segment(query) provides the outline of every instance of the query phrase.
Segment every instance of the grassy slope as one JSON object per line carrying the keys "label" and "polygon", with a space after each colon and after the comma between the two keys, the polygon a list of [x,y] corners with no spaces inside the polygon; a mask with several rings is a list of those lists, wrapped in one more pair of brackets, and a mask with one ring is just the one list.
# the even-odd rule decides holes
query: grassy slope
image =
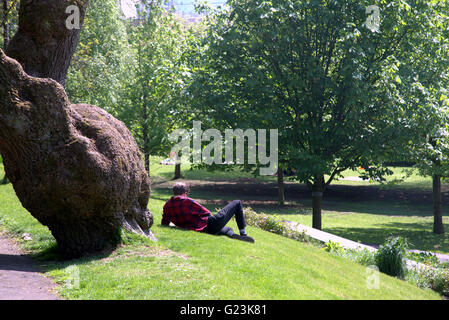
{"label": "grassy slope", "polygon": [[380,274],[380,290],[369,290],[366,286],[366,268],[331,255],[311,246],[252,228],[247,231],[256,238],[256,244],[250,244],[220,237],[159,226],[162,206],[167,196],[166,192],[155,190],[149,207],[155,215],[155,224],[153,230],[159,240],[158,244],[133,236],[128,236],[127,244],[110,254],[104,256],[66,262],[50,261],[55,257],[52,253],[55,243],[47,228],[43,227],[23,209],[14,194],[11,185],[0,187],[0,223],[16,236],[24,232],[30,232],[34,240],[23,244],[27,249],[38,257],[50,276],[63,284],[67,277],[66,267],[75,265],[79,268],[80,282],[80,289],[62,289],[61,293],[68,298],[81,299],[429,299],[440,298],[435,292],[422,290],[405,282]]}
{"label": "grassy slope", "polygon": [[[370,244],[382,244],[388,236],[404,236],[411,242],[413,249],[417,249],[449,254],[449,233],[442,235],[437,235],[432,232],[433,226],[433,210],[430,198],[427,204],[412,204],[402,201],[371,200],[365,201],[329,200],[325,197],[323,201],[323,230],[352,240]],[[310,226],[312,225],[312,212],[310,199],[302,199],[298,201],[290,201],[287,197],[287,206],[283,207],[268,205],[258,205],[256,210],[270,214],[275,214],[285,220],[295,221]],[[391,168],[394,174],[387,177],[388,184],[382,187],[394,189],[432,191],[432,178],[419,176],[415,169],[395,167]],[[217,180],[243,178],[247,178],[251,176],[245,173],[229,172],[225,177],[223,172],[217,172],[218,178],[213,177],[213,173],[202,171],[183,171],[187,179],[196,179]],[[154,165],[153,174],[166,178],[173,177],[172,167]],[[332,184],[358,186],[380,186],[378,182],[339,180]],[[348,170],[342,173],[344,177],[356,177],[360,175],[358,171]],[[449,231],[449,219],[444,209],[443,223]],[[275,177],[262,177],[264,182],[275,182]],[[212,197],[210,193],[200,193],[199,197],[204,198]],[[273,188],[273,195],[271,200],[277,200],[277,191]],[[253,200],[242,195],[237,196],[243,200]],[[229,194],[221,198],[230,200]],[[443,183],[443,187],[447,190],[447,183]],[[401,182],[392,183],[403,179]]]}

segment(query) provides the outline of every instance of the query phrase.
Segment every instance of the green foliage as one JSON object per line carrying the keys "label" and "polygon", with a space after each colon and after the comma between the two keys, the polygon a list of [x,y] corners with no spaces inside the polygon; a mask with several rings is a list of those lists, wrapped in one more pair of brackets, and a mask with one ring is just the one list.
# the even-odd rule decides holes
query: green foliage
{"label": "green foliage", "polygon": [[408,243],[406,239],[401,237],[392,237],[387,239],[385,243],[379,247],[375,256],[375,263],[379,270],[379,271],[387,274],[393,276],[400,278],[404,278],[407,270],[405,258],[408,246]]}
{"label": "green foliage", "polygon": [[437,292],[442,295],[449,296],[449,269],[443,268],[423,267],[425,268],[414,269],[410,270],[408,277],[407,275],[409,281],[417,285],[422,288],[429,288]]}
{"label": "green foliage", "polygon": [[179,125],[185,116],[182,110],[183,106],[182,93],[188,80],[189,68],[185,60],[182,60],[182,53],[187,50],[193,31],[186,23],[165,7],[165,1],[159,0],[157,1],[143,1],[139,19],[127,25],[128,42],[131,50],[132,62],[127,67],[127,76],[123,102],[116,111],[118,116],[131,130],[145,155],[168,155],[170,144],[168,140],[168,133]]}
{"label": "green foliage", "polygon": [[188,47],[195,31],[166,7],[164,0],[150,1],[142,1],[139,19],[131,20],[120,19],[118,2],[114,0],[95,0],[90,2],[78,47],[69,70],[66,90],[73,103],[87,103],[100,106],[124,122],[131,131],[145,156],[152,155],[167,155],[169,150],[168,133],[177,126],[183,116],[181,93],[190,75],[186,60],[181,60],[182,54]]}
{"label": "green foliage", "polygon": [[129,75],[127,68],[132,62],[130,55],[130,50],[128,46],[125,26],[119,15],[117,0],[92,0],[89,4],[77,49],[72,60],[67,77],[66,90],[72,103],[86,103],[96,105],[115,115],[115,110],[122,102],[125,81]]}
{"label": "green foliage", "polygon": [[348,250],[352,253],[350,256],[350,260],[365,266],[370,266],[375,265],[375,253],[365,248],[361,250]]}
{"label": "green foliage", "polygon": [[375,264],[375,253],[370,251],[365,248],[360,250],[361,249],[346,249],[339,244],[332,241],[330,241],[324,244],[323,250],[332,254],[343,257],[353,262],[366,266],[370,266]]}
{"label": "green foliage", "polygon": [[305,242],[310,242],[310,238],[303,232],[299,232],[292,229],[287,226],[284,222],[274,215],[268,215],[256,212],[247,206],[244,210],[245,219],[248,225],[256,227],[266,231],[281,235],[294,240]]}
{"label": "green foliage", "polygon": [[[0,27],[1,29],[0,36],[2,48],[4,51],[5,47],[5,41],[4,37],[5,33],[5,25],[7,29],[6,34],[10,41],[18,28],[18,18],[19,4],[19,0],[7,0],[7,11],[5,16],[4,7],[4,1],[2,0],[0,4]],[[6,22],[5,20],[6,17]]]}
{"label": "green foliage", "polygon": [[[381,166],[388,154],[402,152],[412,144],[414,137],[424,137],[428,132],[432,117],[443,112],[435,113],[441,103],[437,92],[445,88],[445,74],[449,59],[447,55],[447,2],[417,0],[405,2],[400,0],[388,1],[368,1],[286,0],[282,1],[252,0],[232,0],[228,2],[230,8],[217,13],[209,22],[207,33],[202,41],[203,49],[197,52],[199,63],[194,76],[194,81],[189,88],[192,104],[198,110],[194,114],[208,126],[218,128],[279,128],[279,158],[282,165],[295,171],[297,179],[321,191],[346,169],[373,168],[365,172],[368,179],[381,178],[390,172]],[[380,8],[381,16],[379,32],[374,32],[366,27],[366,7],[376,5]]]}
{"label": "green foliage", "polygon": [[439,265],[439,261],[438,257],[434,254],[430,252],[412,252],[408,251],[405,257],[416,262],[420,263],[435,267]]}
{"label": "green foliage", "polygon": [[324,251],[339,255],[343,255],[345,252],[344,246],[343,248],[340,244],[332,241],[328,241],[330,242],[325,243],[323,249]]}

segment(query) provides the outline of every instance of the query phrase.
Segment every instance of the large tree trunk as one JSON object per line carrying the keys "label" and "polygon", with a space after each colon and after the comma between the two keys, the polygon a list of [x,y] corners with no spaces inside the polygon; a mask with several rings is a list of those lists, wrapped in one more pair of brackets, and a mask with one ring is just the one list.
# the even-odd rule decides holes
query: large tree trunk
{"label": "large tree trunk", "polygon": [[20,3],[18,32],[11,40],[5,53],[10,57],[19,61],[27,74],[34,77],[47,78],[51,78],[58,82],[64,86],[68,69],[74,52],[78,42],[81,29],[68,29],[66,23],[70,15],[65,10],[71,5],[75,5],[79,8],[80,18],[80,26],[82,25],[88,2],[88,0],[22,0]]}
{"label": "large tree trunk", "polygon": [[320,175],[314,177],[314,182],[312,188],[312,204],[313,210],[312,223],[312,227],[316,229],[321,230],[322,228],[322,201],[325,184],[324,181],[324,176]]}
{"label": "large tree trunk", "polygon": [[79,30],[68,31],[65,27],[66,7],[77,2],[83,14],[88,1],[44,0],[21,0],[19,32],[12,40],[8,49],[26,68],[0,51],[0,152],[3,156],[5,170],[23,206],[38,220],[49,228],[62,251],[69,256],[75,257],[102,250],[111,245],[116,245],[119,240],[118,234],[121,227],[149,236],[154,217],[147,208],[150,195],[150,181],[142,162],[141,153],[134,139],[125,125],[100,108],[85,104],[71,105],[63,88],[57,81],[64,82],[68,64],[75,48]]}
{"label": "large tree trunk", "polygon": [[442,217],[442,207],[441,184],[441,176],[437,175],[433,175],[433,199],[434,219],[434,223],[433,232],[437,234],[444,234],[444,227]]}
{"label": "large tree trunk", "polygon": [[181,163],[176,163],[175,166],[174,176],[174,180],[180,179],[182,178],[181,169]]}

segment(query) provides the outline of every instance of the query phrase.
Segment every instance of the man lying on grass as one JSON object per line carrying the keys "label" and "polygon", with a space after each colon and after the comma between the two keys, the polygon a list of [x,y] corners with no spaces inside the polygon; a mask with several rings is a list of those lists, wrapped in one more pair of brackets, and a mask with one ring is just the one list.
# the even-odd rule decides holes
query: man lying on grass
{"label": "man lying on grass", "polygon": [[[161,225],[169,225],[171,221],[175,226],[186,229],[217,235],[225,235],[232,238],[254,243],[254,239],[248,236],[245,230],[246,224],[243,212],[242,204],[240,200],[235,200],[227,205],[216,214],[212,215],[210,211],[195,201],[187,196],[190,190],[188,186],[184,183],[175,183],[173,187],[173,192],[174,196],[169,199],[164,206]],[[240,235],[234,233],[232,228],[225,226],[234,215],[240,232]]]}

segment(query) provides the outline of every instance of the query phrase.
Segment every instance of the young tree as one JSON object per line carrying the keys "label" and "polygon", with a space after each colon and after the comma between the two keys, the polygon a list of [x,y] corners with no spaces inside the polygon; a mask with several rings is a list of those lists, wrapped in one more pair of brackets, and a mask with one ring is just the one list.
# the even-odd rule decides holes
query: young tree
{"label": "young tree", "polygon": [[[403,127],[403,119],[414,113],[424,101],[412,102],[404,100],[419,84],[419,54],[436,43],[428,43],[427,30],[436,28],[434,23],[444,15],[446,3],[421,1],[369,1],[287,0],[269,1],[229,0],[230,10],[222,11],[210,27],[208,34],[204,41],[203,67],[197,74],[192,90],[203,117],[215,119],[215,123],[238,124],[242,127],[263,128],[278,128],[280,132],[279,150],[290,168],[294,169],[297,179],[306,183],[312,191],[313,211],[313,228],[321,229],[321,209],[323,193],[333,180],[348,168],[371,167],[368,173],[372,176],[382,176],[386,169],[375,167],[388,145],[399,136],[407,137],[408,129]],[[426,60],[427,68],[432,68],[435,62]]]}
{"label": "young tree", "polygon": [[66,90],[69,97],[73,103],[87,103],[101,106],[115,116],[115,111],[122,102],[122,98],[125,93],[125,83],[131,75],[127,69],[133,63],[128,42],[125,23],[120,17],[118,4],[116,0],[91,1],[84,23],[79,43],[68,72]]}
{"label": "young tree", "polygon": [[184,87],[182,75],[188,68],[179,60],[186,45],[186,40],[190,32],[187,27],[170,9],[166,9],[163,1],[142,1],[137,21],[128,26],[128,33],[129,41],[133,54],[133,63],[128,66],[128,78],[125,95],[126,99],[116,111],[118,117],[124,121],[132,131],[138,142],[144,155],[145,168],[149,173],[150,167],[150,155],[167,155],[169,151],[168,133],[174,128],[179,120],[175,115],[180,103],[180,94]]}
{"label": "young tree", "polygon": [[67,70],[78,40],[80,29],[67,27],[67,7],[72,5],[77,8],[73,17],[81,28],[88,1],[79,0],[42,0],[38,1],[21,1],[19,15],[19,29],[7,48],[7,53],[19,61],[6,56],[0,49],[0,152],[3,157],[5,169],[23,206],[38,220],[49,228],[62,251],[72,257],[98,251],[117,244],[119,240],[118,233],[121,227],[150,236],[153,217],[147,207],[150,194],[150,182],[141,160],[141,154],[136,143],[128,129],[104,110],[91,105],[70,103],[63,87]]}

